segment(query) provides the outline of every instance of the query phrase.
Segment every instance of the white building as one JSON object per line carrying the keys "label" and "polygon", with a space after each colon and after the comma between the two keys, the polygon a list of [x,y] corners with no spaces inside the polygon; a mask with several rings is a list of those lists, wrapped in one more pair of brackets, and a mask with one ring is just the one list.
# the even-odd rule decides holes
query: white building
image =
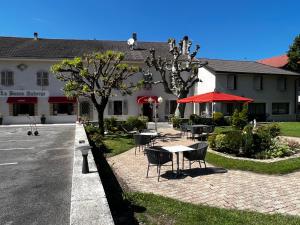
{"label": "white building", "polygon": [[[201,59],[208,62],[207,66],[199,70],[199,76],[203,81],[197,85],[195,93],[199,94],[214,91],[224,92],[230,94],[242,96],[254,99],[254,102],[249,104],[248,111],[253,118],[273,121],[291,121],[295,120],[300,111],[298,96],[300,95],[300,89],[299,74],[289,71],[273,67],[252,61],[215,60],[211,59]],[[231,114],[236,107],[242,107],[238,104],[228,103],[215,103],[214,110],[222,112],[226,115]],[[211,108],[211,103],[207,104],[195,105],[195,113],[210,113]]]}
{"label": "white building", "polygon": [[[167,43],[155,42],[139,42],[135,49],[131,50],[126,41],[73,40],[55,39],[41,39],[35,34],[33,38],[0,37],[0,71],[1,75],[0,90],[0,113],[3,118],[3,124],[28,123],[30,118],[40,122],[40,116],[45,115],[47,123],[75,122],[78,117],[86,116],[91,120],[97,120],[97,114],[91,102],[87,99],[72,100],[65,98],[62,89],[63,83],[57,80],[49,70],[52,65],[64,59],[82,55],[88,52],[112,50],[125,52],[126,63],[135,64],[144,68],[144,61],[149,52],[149,48],[155,48],[157,54],[163,57],[168,55],[169,47]],[[250,105],[250,112],[254,112],[270,114],[269,119],[280,120],[295,120],[299,111],[298,107],[297,94],[299,83],[295,86],[299,74],[253,62],[228,61],[220,60],[208,60],[208,66],[199,70],[199,78],[203,81],[195,86],[190,95],[203,93],[215,90],[247,97],[254,98],[255,102]],[[149,117],[153,116],[153,110],[145,99],[161,96],[165,100],[157,109],[158,119],[163,122],[171,114],[173,114],[176,106],[176,97],[165,93],[161,84],[137,91],[130,96],[123,96],[117,93],[111,98],[105,111],[105,117],[115,116],[119,119],[125,119],[129,116],[145,115]],[[192,112],[209,111],[210,107],[206,105],[197,105],[187,104],[185,114],[187,118]],[[232,112],[233,104],[216,104],[215,110],[227,113]],[[140,72],[133,78],[136,82],[144,77]],[[159,80],[159,74],[153,73],[153,80]]]}
{"label": "white building", "polygon": [[[49,71],[52,65],[66,58],[73,58],[88,52],[112,50],[124,52],[126,61],[128,63],[144,67],[144,60],[149,53],[149,48],[155,48],[158,55],[165,56],[168,52],[168,44],[157,42],[138,42],[137,47],[133,50],[130,49],[126,41],[73,40],[53,39],[45,39],[39,38],[36,33],[33,38],[0,37],[0,71],[1,75],[0,90],[0,113],[3,118],[3,124],[27,123],[34,120],[40,123],[40,116],[45,115],[47,123],[75,122],[79,115],[87,117],[91,120],[97,120],[97,113],[92,104],[88,99],[71,100],[64,97],[62,89],[63,83],[55,78]],[[156,98],[160,96],[164,99],[164,103],[157,107],[157,111],[159,120],[164,121],[170,114],[174,113],[176,102],[176,97],[165,93],[161,84],[150,88],[145,88],[134,93],[130,96],[123,96],[117,93],[110,99],[105,113],[105,117],[114,116],[119,119],[125,119],[131,115],[140,115],[153,116],[153,110],[148,103],[142,100],[149,97]],[[141,72],[134,77],[136,81],[144,78]],[[186,111],[187,115],[191,113],[192,106],[188,106]],[[159,75],[154,73],[153,77],[154,81],[159,79]]]}

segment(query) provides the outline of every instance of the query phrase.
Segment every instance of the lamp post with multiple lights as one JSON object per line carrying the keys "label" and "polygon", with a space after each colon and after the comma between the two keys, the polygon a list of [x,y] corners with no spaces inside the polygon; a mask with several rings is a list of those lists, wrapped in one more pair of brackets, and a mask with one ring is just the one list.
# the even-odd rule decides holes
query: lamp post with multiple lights
{"label": "lamp post with multiple lights", "polygon": [[163,102],[163,98],[161,96],[159,97],[158,97],[157,101],[154,99],[150,97],[148,99],[148,103],[149,103],[154,106],[154,112],[155,128],[156,133],[157,131],[157,103],[160,104]]}

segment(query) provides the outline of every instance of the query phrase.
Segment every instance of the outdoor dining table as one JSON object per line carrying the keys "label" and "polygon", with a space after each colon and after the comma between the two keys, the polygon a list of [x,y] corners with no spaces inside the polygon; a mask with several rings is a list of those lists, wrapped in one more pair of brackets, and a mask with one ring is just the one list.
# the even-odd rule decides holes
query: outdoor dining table
{"label": "outdoor dining table", "polygon": [[177,166],[176,177],[179,177],[181,175],[179,165],[179,154],[180,152],[191,151],[196,150],[196,149],[186,146],[180,145],[176,145],[178,146],[162,146],[162,150],[163,149],[171,153],[175,153],[177,158],[176,157],[177,162]]}

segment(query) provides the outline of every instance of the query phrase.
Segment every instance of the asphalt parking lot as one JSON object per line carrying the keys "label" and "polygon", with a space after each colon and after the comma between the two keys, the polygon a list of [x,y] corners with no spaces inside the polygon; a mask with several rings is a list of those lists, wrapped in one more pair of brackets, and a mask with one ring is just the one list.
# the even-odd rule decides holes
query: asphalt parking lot
{"label": "asphalt parking lot", "polygon": [[69,224],[72,177],[74,137],[75,133],[75,125],[45,125],[38,128],[39,136],[27,136],[28,126],[4,126],[0,127],[0,224],[9,225],[28,225],[26,224],[35,225],[53,225],[57,224],[62,225]]}

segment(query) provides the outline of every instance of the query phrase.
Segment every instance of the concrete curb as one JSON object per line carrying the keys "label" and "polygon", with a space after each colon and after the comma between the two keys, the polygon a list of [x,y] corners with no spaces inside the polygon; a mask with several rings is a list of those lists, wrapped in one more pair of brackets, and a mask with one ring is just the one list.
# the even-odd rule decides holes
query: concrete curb
{"label": "concrete curb", "polygon": [[91,153],[89,153],[88,158],[90,173],[88,174],[82,174],[82,158],[81,151],[76,149],[79,144],[79,140],[85,140],[85,143],[89,143],[84,129],[83,125],[79,124],[76,124],[75,138],[74,151],[74,160],[72,182],[71,204],[70,219],[70,225],[114,225],[114,223],[104,190],[93,157]]}

